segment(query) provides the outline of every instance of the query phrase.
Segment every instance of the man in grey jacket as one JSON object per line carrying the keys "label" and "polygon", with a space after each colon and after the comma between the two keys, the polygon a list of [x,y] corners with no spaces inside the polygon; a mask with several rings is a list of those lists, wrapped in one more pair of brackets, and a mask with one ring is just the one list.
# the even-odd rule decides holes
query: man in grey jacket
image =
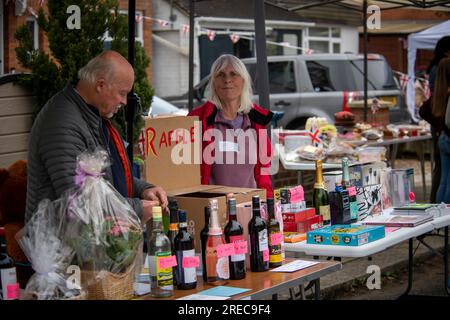
{"label": "man in grey jacket", "polygon": [[26,210],[26,221],[30,218],[41,200],[47,198],[51,200],[57,199],[67,190],[75,186],[76,164],[77,156],[84,151],[92,151],[99,147],[103,148],[108,151],[112,165],[106,169],[104,178],[112,183],[118,192],[124,196],[144,223],[150,219],[153,206],[167,207],[167,196],[163,189],[150,184],[131,176],[131,164],[126,154],[124,145],[117,132],[111,125],[110,119],[127,101],[127,94],[131,91],[134,81],[134,72],[132,67],[125,58],[115,51],[106,51],[93,59],[79,71],[79,82],[75,85],[67,84],[65,88],[50,99],[39,113],[32,127],[29,144],[27,197]]}

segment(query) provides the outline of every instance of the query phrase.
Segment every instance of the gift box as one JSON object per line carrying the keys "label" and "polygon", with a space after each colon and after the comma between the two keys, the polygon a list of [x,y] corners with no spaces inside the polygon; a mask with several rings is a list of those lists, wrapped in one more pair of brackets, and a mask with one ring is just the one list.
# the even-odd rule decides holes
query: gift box
{"label": "gift box", "polygon": [[375,163],[353,165],[349,167],[350,179],[352,185],[356,187],[362,187],[379,184],[381,183],[381,170],[386,168],[387,166],[385,162],[377,162]]}
{"label": "gift box", "polygon": [[295,222],[284,222],[284,232],[292,232],[305,233],[309,231],[315,230],[320,228],[323,227],[323,216],[321,215],[314,215],[314,216],[306,219],[305,221],[297,223]]}
{"label": "gift box", "polygon": [[315,217],[316,215],[315,208],[308,208],[300,211],[287,213],[282,213],[283,219],[283,223],[299,223],[304,222],[309,218]]}
{"label": "gift box", "polygon": [[361,246],[385,237],[385,230],[384,226],[372,226],[356,225],[350,224],[352,225],[337,225],[325,227],[317,230],[311,231],[307,233],[307,243],[310,244],[331,245],[350,246]]}

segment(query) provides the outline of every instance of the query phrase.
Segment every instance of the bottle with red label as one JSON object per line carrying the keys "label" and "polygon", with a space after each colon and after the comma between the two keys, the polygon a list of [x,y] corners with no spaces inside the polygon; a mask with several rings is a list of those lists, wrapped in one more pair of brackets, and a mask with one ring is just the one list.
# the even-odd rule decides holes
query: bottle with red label
{"label": "bottle with red label", "polygon": [[4,229],[0,227],[0,291],[0,300],[17,300],[19,297],[19,285],[17,281],[16,269],[13,261],[11,257],[7,254],[6,245],[4,242]]}
{"label": "bottle with red label", "polygon": [[268,236],[268,232],[266,224],[264,220],[262,219],[260,209],[260,199],[258,195],[252,197],[252,211],[253,215],[248,225],[251,252],[250,253],[250,264],[252,272],[258,272],[267,271],[269,268],[269,257]]}
{"label": "bottle with red label", "polygon": [[206,246],[206,260],[207,282],[214,285],[223,285],[227,283],[229,278],[229,267],[228,256],[222,254],[221,248],[226,244],[224,239],[222,230],[219,223],[218,212],[218,201],[215,199],[211,199],[209,205],[211,214],[210,219],[211,223],[209,228]]}
{"label": "bottle with red label", "polygon": [[269,216],[268,227],[269,239],[268,237],[269,247],[269,267],[272,268],[277,267],[282,265],[282,251],[281,247],[282,239],[283,235],[280,229],[280,225],[278,221],[275,217],[274,200],[273,198],[267,198],[267,204]]}
{"label": "bottle with red label", "polygon": [[236,210],[236,198],[229,198],[228,201],[227,212],[228,210],[228,222],[224,229],[225,239],[227,243],[234,244],[235,248],[235,253],[229,257],[230,279],[235,280],[244,279],[246,275],[246,260],[247,243],[244,238],[244,232],[243,228],[237,219]]}

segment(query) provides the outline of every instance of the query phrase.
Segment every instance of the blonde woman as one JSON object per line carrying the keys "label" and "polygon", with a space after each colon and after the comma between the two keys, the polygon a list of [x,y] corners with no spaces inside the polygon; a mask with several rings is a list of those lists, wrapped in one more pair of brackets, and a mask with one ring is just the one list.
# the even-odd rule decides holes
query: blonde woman
{"label": "blonde woman", "polygon": [[450,129],[445,124],[446,111],[449,103],[450,91],[450,58],[446,58],[441,60],[438,66],[436,75],[433,99],[432,111],[433,117],[443,128],[440,134],[438,143],[440,152],[442,170],[441,174],[441,178],[437,194],[437,203],[441,202],[450,203]]}
{"label": "blonde woman", "polygon": [[273,117],[273,113],[254,104],[251,99],[252,95],[251,78],[244,64],[235,56],[227,54],[219,57],[212,65],[208,84],[206,90],[206,95],[208,100],[205,104],[189,113],[190,116],[198,116],[202,124],[203,150],[201,168],[202,184],[212,184],[239,187],[258,188],[266,189],[268,197],[272,197],[273,193],[272,185],[269,173],[270,167],[271,148],[270,141],[267,135],[266,127]]}

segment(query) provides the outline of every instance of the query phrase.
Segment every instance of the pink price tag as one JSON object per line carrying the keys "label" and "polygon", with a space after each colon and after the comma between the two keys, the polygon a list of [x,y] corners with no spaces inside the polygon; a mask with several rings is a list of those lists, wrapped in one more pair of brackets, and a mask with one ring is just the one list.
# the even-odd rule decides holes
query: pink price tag
{"label": "pink price tag", "polygon": [[348,190],[349,196],[355,196],[357,195],[356,188],[354,187],[350,187],[346,190]]}
{"label": "pink price tag", "polygon": [[282,241],[283,236],[282,233],[275,233],[270,236],[271,240],[271,244],[274,245],[280,245]]}
{"label": "pink price tag", "polygon": [[197,256],[193,256],[195,257],[184,257],[182,261],[182,264],[183,268],[197,268],[199,265],[199,257]]}
{"label": "pink price tag", "polygon": [[304,191],[302,186],[296,186],[298,187],[291,188],[289,189],[290,195],[290,203],[296,203],[300,202],[304,200]]}
{"label": "pink price tag", "polygon": [[234,243],[230,243],[232,244],[225,244],[217,246],[217,255],[219,258],[224,257],[230,256],[234,254]]}
{"label": "pink price tag", "polygon": [[263,253],[263,260],[264,262],[269,261],[269,250],[264,250]]}
{"label": "pink price tag", "polygon": [[172,267],[177,266],[177,264],[176,257],[172,255],[172,256],[161,258],[158,259],[160,269],[164,269]]}
{"label": "pink price tag", "polygon": [[234,254],[246,254],[248,251],[248,242],[246,241],[243,241],[239,242],[235,242],[234,245]]}
{"label": "pink price tag", "polygon": [[17,283],[13,284],[11,284],[7,285],[6,290],[7,288],[6,296],[6,300],[12,300],[19,299],[19,284]]}

